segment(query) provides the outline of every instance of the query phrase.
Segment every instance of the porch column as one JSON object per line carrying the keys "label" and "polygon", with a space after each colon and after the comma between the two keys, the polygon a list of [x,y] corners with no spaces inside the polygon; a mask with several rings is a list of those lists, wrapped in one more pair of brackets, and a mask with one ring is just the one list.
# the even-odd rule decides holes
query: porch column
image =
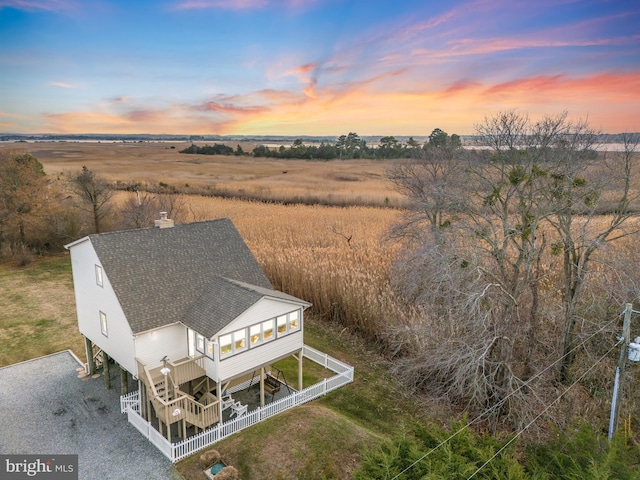
{"label": "porch column", "polygon": [[128,372],[121,365],[120,368],[120,373],[121,395],[126,395],[128,392]]}
{"label": "porch column", "polygon": [[107,389],[111,389],[110,371],[109,358],[108,354],[104,350],[102,351],[103,357],[103,368],[104,380],[105,388]]}
{"label": "porch column", "polygon": [[298,391],[301,391],[303,388],[303,353],[302,348],[298,354]]}
{"label": "porch column", "polygon": [[165,421],[167,429],[167,439],[171,444],[171,424],[169,421],[169,408],[165,406],[164,408],[165,412]]}
{"label": "porch column", "polygon": [[84,336],[85,342],[85,347],[87,360],[88,374],[91,375],[95,374],[96,369],[95,364],[93,360],[93,345],[91,340]]}
{"label": "porch column", "polygon": [[260,400],[261,408],[264,408],[265,404],[264,383],[264,379],[265,371],[264,367],[260,367]]}
{"label": "porch column", "polygon": [[146,388],[141,380],[138,380],[139,403],[140,407],[140,413],[142,417],[149,421],[147,413],[148,411],[146,403],[147,402],[146,397],[147,397],[146,392]]}

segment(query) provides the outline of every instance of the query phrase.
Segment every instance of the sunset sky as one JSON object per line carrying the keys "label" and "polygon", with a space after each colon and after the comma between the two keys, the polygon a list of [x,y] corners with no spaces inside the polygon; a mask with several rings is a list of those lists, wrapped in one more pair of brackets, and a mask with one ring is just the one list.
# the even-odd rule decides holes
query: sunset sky
{"label": "sunset sky", "polygon": [[588,118],[590,126],[608,133],[640,131],[640,0],[471,0],[467,1],[393,0],[0,0],[0,133],[154,133],[275,135],[338,135],[355,132],[361,135],[428,135],[436,126],[450,133],[473,134],[474,125],[496,112],[515,109],[534,118],[567,110],[571,119]]}

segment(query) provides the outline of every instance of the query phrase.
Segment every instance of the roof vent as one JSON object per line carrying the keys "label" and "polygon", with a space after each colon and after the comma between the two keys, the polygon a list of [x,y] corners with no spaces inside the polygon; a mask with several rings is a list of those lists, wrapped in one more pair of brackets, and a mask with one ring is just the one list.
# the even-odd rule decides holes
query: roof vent
{"label": "roof vent", "polygon": [[169,228],[174,227],[174,222],[172,219],[168,219],[167,214],[167,212],[160,212],[160,219],[154,221],[156,227],[163,229],[161,228]]}

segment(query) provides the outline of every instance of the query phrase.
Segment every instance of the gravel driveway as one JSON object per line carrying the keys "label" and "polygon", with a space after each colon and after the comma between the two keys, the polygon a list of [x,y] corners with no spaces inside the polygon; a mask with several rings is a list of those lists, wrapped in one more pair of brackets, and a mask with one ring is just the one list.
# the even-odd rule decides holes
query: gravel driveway
{"label": "gravel driveway", "polygon": [[112,390],[105,390],[103,377],[86,380],[78,379],[78,361],[67,351],[0,368],[0,454],[78,454],[79,479],[124,479],[175,480],[177,477],[170,461],[165,457],[127,421],[126,415],[121,414],[119,401],[120,385],[119,368],[112,368]]}

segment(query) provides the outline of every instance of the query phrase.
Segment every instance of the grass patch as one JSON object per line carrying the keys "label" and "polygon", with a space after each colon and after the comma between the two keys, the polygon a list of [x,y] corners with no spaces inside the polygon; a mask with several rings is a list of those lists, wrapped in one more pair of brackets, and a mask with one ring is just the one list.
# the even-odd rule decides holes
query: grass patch
{"label": "grass patch", "polygon": [[[331,410],[312,403],[286,412],[245,430],[217,444],[213,448],[219,451],[224,462],[238,469],[243,480],[269,479],[280,480],[313,480],[351,478],[354,471],[360,460],[360,452],[379,440],[375,435]],[[177,464],[179,472],[187,479],[205,479],[201,472],[200,453]]]}
{"label": "grass patch", "polygon": [[9,263],[0,264],[0,333],[0,367],[71,348],[77,355],[83,353],[83,342],[77,328],[70,259],[66,254],[53,257],[39,258],[21,268]]}

